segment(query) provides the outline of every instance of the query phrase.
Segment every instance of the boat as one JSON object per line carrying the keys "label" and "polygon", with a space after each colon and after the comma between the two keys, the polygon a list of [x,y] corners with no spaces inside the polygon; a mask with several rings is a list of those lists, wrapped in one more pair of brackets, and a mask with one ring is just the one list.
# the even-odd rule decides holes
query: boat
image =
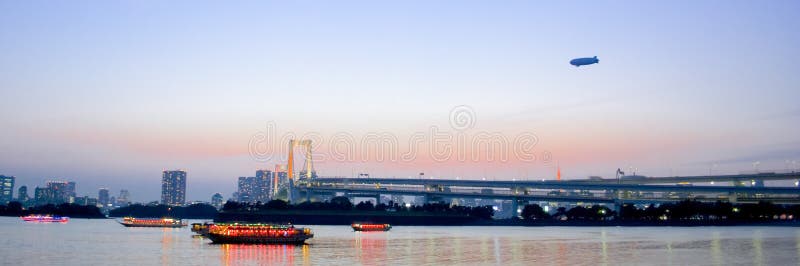
{"label": "boat", "polygon": [[187,226],[187,223],[182,222],[181,219],[163,218],[142,218],[124,217],[122,221],[119,223],[127,227],[160,227],[177,228]]}
{"label": "boat", "polygon": [[206,222],[207,223],[192,223],[191,226],[191,231],[199,235],[203,236],[207,236],[209,232],[209,226],[214,224],[210,223]]}
{"label": "boat", "polygon": [[355,223],[350,226],[352,227],[354,231],[388,231],[392,228],[390,224],[365,224]]}
{"label": "boat", "polygon": [[63,216],[40,215],[38,215],[30,214],[32,215],[30,215],[24,216],[20,218],[23,220],[29,222],[53,223],[65,223],[69,221],[69,217]]}
{"label": "boat", "polygon": [[313,234],[310,228],[296,228],[291,225],[261,224],[244,224],[234,223],[232,224],[210,224],[208,230],[208,237],[213,243],[220,244],[302,244],[308,239],[313,238]]}

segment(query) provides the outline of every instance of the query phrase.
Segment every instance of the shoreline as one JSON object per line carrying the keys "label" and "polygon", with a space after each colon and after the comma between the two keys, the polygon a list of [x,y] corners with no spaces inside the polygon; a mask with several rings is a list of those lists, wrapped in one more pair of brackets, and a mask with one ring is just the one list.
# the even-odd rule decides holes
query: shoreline
{"label": "shoreline", "polygon": [[398,215],[380,215],[372,213],[327,213],[327,214],[288,212],[254,213],[226,213],[222,212],[212,221],[217,222],[250,222],[273,223],[286,223],[310,225],[349,225],[353,223],[387,223],[396,226],[513,226],[536,227],[587,227],[591,226],[612,227],[691,227],[714,226],[763,226],[800,227],[800,221],[792,220],[756,220],[752,221],[740,220],[687,220],[665,221],[647,221],[613,220],[604,221],[590,220],[569,220],[565,221],[553,220],[541,220],[529,221],[518,219],[499,219],[485,220],[469,216],[441,215],[425,213]]}

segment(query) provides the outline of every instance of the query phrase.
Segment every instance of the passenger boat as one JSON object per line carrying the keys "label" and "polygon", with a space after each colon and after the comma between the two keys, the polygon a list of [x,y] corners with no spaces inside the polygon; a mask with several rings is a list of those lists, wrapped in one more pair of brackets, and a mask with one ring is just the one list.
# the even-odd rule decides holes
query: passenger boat
{"label": "passenger boat", "polygon": [[296,228],[291,225],[259,224],[242,224],[234,223],[232,224],[210,224],[208,230],[208,237],[213,243],[226,244],[303,244],[305,240],[313,238],[313,232],[308,228]]}
{"label": "passenger boat", "polygon": [[392,228],[390,224],[362,224],[356,223],[351,225],[354,231],[388,231]]}
{"label": "passenger boat", "polygon": [[165,218],[142,218],[124,217],[122,221],[119,223],[127,227],[164,227],[175,228],[187,226],[187,224],[183,222],[179,219]]}
{"label": "passenger boat", "polygon": [[30,214],[32,215],[30,215],[24,216],[20,218],[23,220],[29,222],[55,223],[65,223],[69,221],[69,217],[63,216],[40,215],[38,215]]}

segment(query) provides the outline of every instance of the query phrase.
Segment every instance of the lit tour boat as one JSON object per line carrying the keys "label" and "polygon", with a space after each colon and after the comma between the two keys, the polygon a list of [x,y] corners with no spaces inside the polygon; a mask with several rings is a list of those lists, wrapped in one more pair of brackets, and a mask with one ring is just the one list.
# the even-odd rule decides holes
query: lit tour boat
{"label": "lit tour boat", "polygon": [[235,223],[233,224],[210,224],[208,227],[208,237],[213,243],[224,244],[303,244],[305,240],[313,238],[313,232],[308,228],[296,228],[291,225],[259,224],[241,224]]}
{"label": "lit tour boat", "polygon": [[23,221],[32,222],[53,223],[65,223],[69,221],[69,217],[63,216],[38,215],[34,215],[32,214],[25,216],[21,217]]}
{"label": "lit tour boat", "polygon": [[180,219],[164,218],[140,218],[126,217],[119,223],[127,227],[170,227],[174,228],[187,226],[187,223],[182,222]]}
{"label": "lit tour boat", "polygon": [[356,223],[351,225],[354,231],[388,231],[392,228],[390,224],[360,224]]}

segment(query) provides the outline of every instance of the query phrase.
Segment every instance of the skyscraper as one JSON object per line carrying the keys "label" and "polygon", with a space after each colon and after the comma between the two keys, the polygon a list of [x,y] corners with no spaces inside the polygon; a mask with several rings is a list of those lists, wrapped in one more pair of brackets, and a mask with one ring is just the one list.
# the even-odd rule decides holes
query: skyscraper
{"label": "skyscraper", "polygon": [[24,186],[20,186],[18,190],[17,201],[18,201],[24,204],[29,199],[27,186],[23,185]]}
{"label": "skyscraper", "polygon": [[47,187],[42,188],[37,186],[34,191],[34,196],[35,194],[34,201],[35,201],[34,205],[39,205],[52,204],[53,202],[53,190]]}
{"label": "skyscraper", "polygon": [[254,184],[255,190],[254,201],[260,201],[264,203],[268,202],[270,198],[270,190],[273,172],[269,170],[265,170],[257,170],[255,180],[256,184]]}
{"label": "skyscraper", "polygon": [[222,207],[223,195],[222,197],[221,193],[216,193],[212,196],[211,201],[211,205],[218,209],[219,209]]}
{"label": "skyscraper", "polygon": [[70,203],[74,202],[76,195],[76,182],[60,181],[48,181],[46,184],[48,189],[50,190],[50,199],[52,204]]}
{"label": "skyscraper", "polygon": [[109,190],[106,188],[100,188],[98,192],[98,204],[102,205],[104,209],[105,208],[108,207],[109,202],[110,204],[109,197]]}
{"label": "skyscraper", "polygon": [[238,202],[254,202],[255,195],[255,177],[238,177]]}
{"label": "skyscraper", "polygon": [[120,206],[127,206],[130,201],[130,194],[128,190],[123,189],[121,190],[120,191],[119,195],[116,199],[117,205]]}
{"label": "skyscraper", "polygon": [[256,170],[256,177],[239,177],[238,182],[238,194],[237,201],[242,202],[259,202],[266,203],[270,198],[270,186],[272,182],[273,172],[269,170]]}
{"label": "skyscraper", "polygon": [[162,184],[161,203],[167,205],[179,206],[185,204],[186,182],[186,171],[182,170],[176,170],[174,171],[163,171],[162,180]]}
{"label": "skyscraper", "polygon": [[12,200],[13,198],[13,193],[15,177],[11,176],[0,175],[0,204],[5,204]]}

